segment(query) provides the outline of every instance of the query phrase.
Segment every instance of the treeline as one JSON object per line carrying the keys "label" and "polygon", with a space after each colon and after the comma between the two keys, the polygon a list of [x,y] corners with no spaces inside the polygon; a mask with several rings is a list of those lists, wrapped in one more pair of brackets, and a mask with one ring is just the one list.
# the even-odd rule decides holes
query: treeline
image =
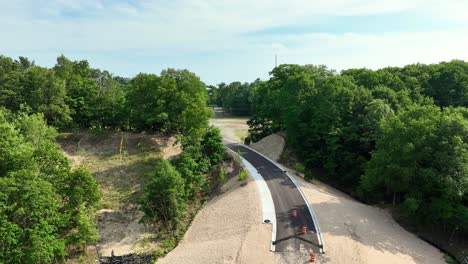
{"label": "treeline", "polygon": [[0,55],[0,105],[14,112],[43,113],[49,125],[65,130],[86,128],[93,129],[120,129],[141,131],[148,130],[172,134],[177,133],[183,133],[205,126],[210,113],[206,108],[207,94],[205,86],[196,75],[186,70],[180,70],[168,69],[161,72],[160,76],[142,73],[131,79],[113,76],[109,72],[91,68],[86,60],[72,61],[63,56],[58,57],[56,65],[50,69],[38,66],[21,56],[17,61]]}
{"label": "treeline", "polygon": [[167,248],[173,247],[182,236],[187,227],[181,225],[194,216],[187,213],[191,205],[199,203],[209,195],[211,190],[220,181],[213,171],[223,158],[224,148],[219,130],[208,126],[208,122],[211,112],[206,106],[208,95],[205,86],[196,75],[186,70],[166,69],[159,75],[142,73],[131,79],[112,76],[109,72],[91,68],[87,61],[71,61],[62,55],[57,60],[57,64],[51,69],[37,66],[26,58],[20,57],[17,61],[0,55],[0,241],[0,263],[53,263],[63,261],[69,251],[83,248],[99,239],[93,216],[101,198],[95,178],[84,168],[71,169],[70,163],[54,140],[57,134],[56,129],[69,132],[81,129],[161,132],[176,137],[184,150],[178,158],[170,162],[162,160],[155,162],[150,181],[141,200],[141,209],[145,214],[144,219],[161,227],[161,231],[170,230],[175,239]]}
{"label": "treeline", "polygon": [[251,116],[254,112],[254,106],[256,91],[259,86],[264,83],[258,79],[252,83],[233,82],[229,84],[222,83],[216,86],[208,86],[209,104],[212,105],[222,107],[226,111],[236,116]]}
{"label": "treeline", "polygon": [[98,235],[94,219],[94,215],[100,196],[97,183],[92,175],[84,168],[71,169],[70,163],[54,140],[57,134],[55,129],[47,126],[43,119],[43,114],[26,115],[22,114],[14,114],[0,108],[0,263],[51,263],[65,259],[67,250],[83,248],[87,245],[97,241]]}
{"label": "treeline", "polygon": [[270,79],[250,91],[253,95],[254,116],[248,121],[250,128],[246,142],[258,140],[274,132],[281,131],[286,132],[288,145],[306,168],[306,177],[313,177],[311,168],[323,168],[326,172],[324,180],[331,182],[369,202],[387,202],[397,206],[412,219],[423,224],[442,224],[450,234],[468,234],[468,63],[459,60],[432,65],[415,64],[400,68],[387,68],[379,70],[353,69],[338,73],[321,66],[282,65],[272,70]]}

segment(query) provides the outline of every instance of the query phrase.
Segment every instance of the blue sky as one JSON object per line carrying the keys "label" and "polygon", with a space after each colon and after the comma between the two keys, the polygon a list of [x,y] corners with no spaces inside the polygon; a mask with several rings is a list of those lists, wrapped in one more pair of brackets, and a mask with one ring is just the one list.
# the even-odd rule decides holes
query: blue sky
{"label": "blue sky", "polygon": [[274,58],[277,53],[279,63],[320,64],[339,70],[355,67],[379,68],[387,66],[400,66],[413,63],[433,63],[455,59],[468,60],[468,0],[292,0],[285,1],[265,0],[160,0],[156,1],[118,0],[51,0],[47,1],[25,0],[0,0],[0,54],[12,57],[27,56],[39,65],[50,67],[55,64],[56,57],[62,54],[74,60],[87,59],[92,66],[108,70],[116,75],[131,77],[141,72],[157,73],[166,68],[186,68],[196,73],[207,84],[236,81],[252,81],[257,78],[268,79],[268,73],[274,66]]}

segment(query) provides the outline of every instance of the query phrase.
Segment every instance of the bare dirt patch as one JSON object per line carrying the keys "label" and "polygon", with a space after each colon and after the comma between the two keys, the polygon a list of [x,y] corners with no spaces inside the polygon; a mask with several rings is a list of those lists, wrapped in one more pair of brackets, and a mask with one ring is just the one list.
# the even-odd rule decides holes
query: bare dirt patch
{"label": "bare dirt patch", "polygon": [[243,143],[244,140],[248,133],[248,127],[247,123],[248,118],[224,117],[218,117],[216,118],[210,119],[210,124],[220,129],[224,140],[231,143],[233,142],[238,143]]}
{"label": "bare dirt patch", "polygon": [[272,134],[248,146],[265,155],[266,156],[275,161],[279,160],[280,157],[283,151],[285,144],[285,138],[278,134]]}
{"label": "bare dirt patch", "polygon": [[408,232],[395,222],[387,211],[376,207],[363,204],[343,193],[318,181],[308,182],[301,177],[296,177],[309,201],[312,205],[317,215],[325,244],[326,255],[322,257],[322,263],[424,263],[445,263],[443,255],[439,250]]}

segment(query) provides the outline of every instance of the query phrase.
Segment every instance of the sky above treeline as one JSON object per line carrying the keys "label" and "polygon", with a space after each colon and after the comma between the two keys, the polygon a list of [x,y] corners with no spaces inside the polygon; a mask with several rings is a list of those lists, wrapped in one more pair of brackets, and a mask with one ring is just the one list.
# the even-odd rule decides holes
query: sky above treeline
{"label": "sky above treeline", "polygon": [[25,56],[42,66],[53,67],[57,56],[63,54],[73,60],[87,59],[92,67],[104,69],[122,77],[132,77],[141,72],[158,74],[165,68],[186,68],[194,72],[207,84],[236,81],[252,81],[258,78],[267,79],[275,63],[275,53],[278,57],[278,64],[290,63],[301,64],[322,64],[337,70],[361,67],[374,69],[390,66],[401,66],[414,63],[435,63],[457,59],[468,60],[468,0],[280,0],[160,0],[156,1],[118,0],[51,0],[47,1],[27,0],[0,0],[0,54],[12,57]]}

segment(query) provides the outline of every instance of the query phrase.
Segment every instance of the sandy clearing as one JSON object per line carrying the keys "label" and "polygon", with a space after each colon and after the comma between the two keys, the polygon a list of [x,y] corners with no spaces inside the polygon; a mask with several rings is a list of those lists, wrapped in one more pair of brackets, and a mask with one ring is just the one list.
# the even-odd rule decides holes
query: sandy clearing
{"label": "sandy clearing", "polygon": [[102,135],[96,135],[84,132],[77,134],[71,134],[59,140],[66,157],[71,159],[73,168],[82,165],[89,169],[95,176],[103,196],[102,202],[104,208],[96,212],[96,217],[100,239],[96,245],[100,256],[110,256],[113,250],[115,255],[122,255],[139,252],[152,252],[157,245],[154,241],[154,231],[139,222],[144,214],[139,210],[136,200],[146,181],[145,174],[152,165],[152,160],[158,157],[170,160],[181,153],[181,147],[175,143],[175,138],[157,134],[135,133],[123,132],[123,156],[121,160],[119,153],[121,138],[120,133],[113,133]]}
{"label": "sandy clearing", "polygon": [[248,127],[247,123],[248,118],[241,118],[229,117],[225,118],[221,117],[217,118],[210,119],[210,125],[220,128],[223,139],[230,142],[243,143],[244,138],[248,135]]}
{"label": "sandy clearing", "polygon": [[181,243],[164,258],[157,263],[188,263],[192,264],[201,263],[279,263],[280,259],[278,255],[269,251],[271,236],[271,225],[261,223],[262,215],[258,191],[254,181],[249,177],[247,186],[242,187],[237,178],[233,178],[223,186],[223,193],[213,198],[197,215]]}

